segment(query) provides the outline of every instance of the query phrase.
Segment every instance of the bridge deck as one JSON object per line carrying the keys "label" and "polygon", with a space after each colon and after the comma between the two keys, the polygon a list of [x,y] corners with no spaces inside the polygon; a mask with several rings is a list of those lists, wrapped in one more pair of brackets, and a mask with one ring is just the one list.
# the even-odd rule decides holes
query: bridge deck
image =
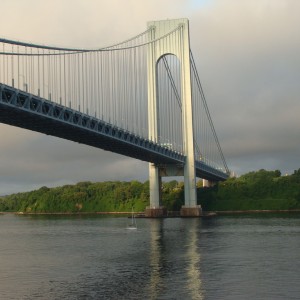
{"label": "bridge deck", "polygon": [[[103,149],[144,161],[165,165],[172,164],[183,165],[185,160],[185,156],[177,152],[167,148],[127,131],[75,110],[41,98],[0,83],[0,122],[11,125],[35,131]],[[196,161],[196,172],[198,177],[213,180],[225,180],[228,175],[201,162]]]}

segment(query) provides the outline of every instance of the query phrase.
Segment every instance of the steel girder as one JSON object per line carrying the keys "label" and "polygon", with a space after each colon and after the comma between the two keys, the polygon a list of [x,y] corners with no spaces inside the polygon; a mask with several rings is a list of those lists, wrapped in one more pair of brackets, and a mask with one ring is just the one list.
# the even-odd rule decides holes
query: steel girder
{"label": "steel girder", "polygon": [[[173,150],[155,143],[151,141],[108,123],[75,110],[3,84],[0,84],[0,122],[11,125],[35,131],[96,147],[105,150],[110,151],[144,161],[150,162],[159,165],[171,164],[182,165],[185,163],[185,156]],[[217,181],[225,180],[229,175],[211,167],[200,161],[195,162],[197,176],[205,179]]]}

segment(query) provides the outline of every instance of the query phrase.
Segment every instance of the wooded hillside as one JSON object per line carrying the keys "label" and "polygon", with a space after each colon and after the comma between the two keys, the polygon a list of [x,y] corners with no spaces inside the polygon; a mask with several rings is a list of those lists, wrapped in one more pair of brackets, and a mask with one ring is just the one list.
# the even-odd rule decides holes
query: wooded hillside
{"label": "wooded hillside", "polygon": [[[145,207],[149,205],[149,182],[142,183],[137,181],[125,182],[119,182],[101,182],[97,183],[87,182],[81,182],[75,185],[66,185],[61,187],[53,188],[42,187],[37,190],[29,192],[0,197],[0,211],[17,211],[37,213],[42,212],[54,213],[57,212],[114,212],[131,211],[132,206],[136,212],[144,211]],[[256,172],[251,172],[236,178],[231,178],[224,182],[221,182],[213,188],[202,188],[201,183],[199,181],[198,194],[198,203],[201,204],[203,209],[212,211],[235,210],[269,210],[300,209],[300,169],[295,171],[292,175],[285,176],[281,176],[280,171],[267,171],[262,169]],[[162,201],[164,206],[169,210],[174,211],[178,211],[183,204],[184,192],[184,187],[182,182],[173,181],[169,182],[164,182],[162,188]]]}

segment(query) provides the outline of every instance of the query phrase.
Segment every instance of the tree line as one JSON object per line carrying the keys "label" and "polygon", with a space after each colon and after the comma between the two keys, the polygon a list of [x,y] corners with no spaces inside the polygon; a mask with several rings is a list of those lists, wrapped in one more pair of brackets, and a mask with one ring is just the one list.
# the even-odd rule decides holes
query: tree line
{"label": "tree line", "polygon": [[[0,211],[14,211],[30,213],[41,213],[45,212],[49,213],[66,212],[74,213],[77,212],[125,212],[131,211],[133,206],[135,211],[144,211],[149,204],[149,181],[142,183],[137,181],[125,182],[113,181],[115,182],[100,182],[96,183],[88,182],[80,182],[74,185],[66,185],[54,188],[42,187],[40,189],[29,192],[13,194],[4,197],[0,197]],[[183,196],[183,184],[176,181],[172,181],[163,183],[162,192],[164,205],[171,211],[173,208],[180,209]]]}
{"label": "tree line", "polygon": [[292,175],[281,176],[281,172],[279,170],[269,171],[262,169],[255,172],[250,172],[239,177],[234,177],[220,183],[213,188],[205,189],[200,189],[198,192],[198,197],[199,201],[202,205],[203,209],[208,210],[216,210],[220,211],[233,210],[277,210],[300,209],[300,169],[294,171]]}
{"label": "tree line", "polygon": [[[66,213],[87,212],[118,212],[131,211],[132,206],[136,212],[140,211],[144,211],[149,204],[149,181],[143,182],[133,181],[129,182],[112,181],[95,183],[89,182],[80,182],[74,185],[66,185],[54,188],[42,187],[40,189],[29,192],[13,194],[4,197],[0,197],[0,211],[8,211],[32,213],[57,213],[62,212]],[[239,177],[230,178],[224,182],[220,182],[215,186],[211,188],[203,188],[200,180],[197,184],[197,188],[198,204],[200,204],[204,210],[214,211],[239,210],[268,210],[300,209],[300,169],[294,171],[293,175],[281,176],[280,171],[267,171],[261,168],[261,170],[245,174]],[[184,203],[184,183],[173,180],[169,182],[163,182],[162,187],[162,204],[170,211],[178,211]]]}

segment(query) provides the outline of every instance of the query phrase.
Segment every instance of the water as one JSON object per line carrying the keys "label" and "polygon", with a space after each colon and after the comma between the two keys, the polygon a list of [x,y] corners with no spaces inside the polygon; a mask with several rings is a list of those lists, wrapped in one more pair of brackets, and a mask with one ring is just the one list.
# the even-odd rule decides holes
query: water
{"label": "water", "polygon": [[0,215],[0,299],[215,299],[300,299],[300,215],[266,215],[219,217],[211,219],[137,219],[138,230],[126,230],[129,219],[98,216],[28,216]]}

